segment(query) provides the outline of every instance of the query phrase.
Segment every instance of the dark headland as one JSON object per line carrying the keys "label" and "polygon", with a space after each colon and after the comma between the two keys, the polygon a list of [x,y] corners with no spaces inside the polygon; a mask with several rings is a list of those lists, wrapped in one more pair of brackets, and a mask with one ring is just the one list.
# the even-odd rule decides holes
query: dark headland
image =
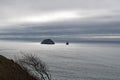
{"label": "dark headland", "polygon": [[0,56],[0,80],[38,80],[36,79],[24,70],[22,69],[24,68],[22,68],[16,63],[12,60],[10,60],[5,57],[1,55]]}

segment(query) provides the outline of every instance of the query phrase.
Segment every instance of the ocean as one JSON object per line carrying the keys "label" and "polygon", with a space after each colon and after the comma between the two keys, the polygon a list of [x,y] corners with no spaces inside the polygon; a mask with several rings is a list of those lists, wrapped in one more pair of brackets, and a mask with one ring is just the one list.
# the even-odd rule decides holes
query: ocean
{"label": "ocean", "polygon": [[15,57],[19,57],[23,54],[21,53],[30,54],[34,54],[38,56],[42,61],[46,62],[46,63],[48,66],[52,75],[52,78],[55,80],[120,80],[120,43],[86,43],[88,42],[80,43],[70,43],[69,45],[65,45],[65,43],[57,43],[54,45],[45,45],[41,44],[38,42],[24,42],[0,41],[0,55],[3,55],[11,59],[14,59]]}

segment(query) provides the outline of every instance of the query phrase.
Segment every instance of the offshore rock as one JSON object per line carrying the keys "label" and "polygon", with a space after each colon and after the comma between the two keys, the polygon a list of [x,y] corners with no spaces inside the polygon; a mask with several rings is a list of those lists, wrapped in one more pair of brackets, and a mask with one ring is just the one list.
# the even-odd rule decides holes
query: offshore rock
{"label": "offshore rock", "polygon": [[50,39],[46,39],[42,41],[41,44],[54,44],[56,43],[52,40]]}

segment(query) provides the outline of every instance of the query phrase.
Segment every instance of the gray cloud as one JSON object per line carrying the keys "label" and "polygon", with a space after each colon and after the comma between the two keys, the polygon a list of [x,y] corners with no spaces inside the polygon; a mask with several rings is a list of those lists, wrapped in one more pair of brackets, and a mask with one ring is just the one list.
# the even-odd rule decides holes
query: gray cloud
{"label": "gray cloud", "polygon": [[[107,22],[106,23],[102,22],[98,22],[95,23],[93,22],[88,23],[90,24],[84,23],[75,22],[74,24],[74,22],[70,24],[65,23],[49,24],[43,26],[39,26],[39,24],[33,25],[30,27],[23,28],[19,29],[18,28],[14,29],[12,29],[4,30],[4,33],[0,33],[0,39],[11,40],[20,40],[35,41],[39,41],[45,38],[52,38],[56,40],[57,41],[65,41],[67,40],[76,42],[77,41],[83,41],[91,38],[89,37],[92,37],[92,41],[95,35],[97,38],[94,40],[98,39],[100,39],[103,40],[100,38],[99,37],[106,36],[106,39],[102,39],[104,40],[110,40],[112,39],[114,41],[119,40],[120,40],[119,35],[120,37],[120,29],[119,25],[120,27],[120,22],[109,22],[111,23]],[[118,38],[112,38],[111,39],[109,38],[107,39],[107,36],[118,36]],[[25,26],[27,26],[26,24]]]}
{"label": "gray cloud", "polygon": [[[120,11],[119,6],[120,0],[0,0],[0,28],[6,28],[4,29],[0,29],[0,39],[9,39],[13,40],[13,39],[17,40],[21,39],[26,40],[34,40],[38,41],[42,38],[52,37],[53,38],[57,40],[65,40],[70,39],[71,41],[77,39],[75,40],[80,40],[80,37],[84,36],[109,35],[115,35],[119,36],[120,34]],[[55,21],[47,23],[33,22],[29,20],[30,21],[25,21],[27,16],[28,18],[32,20],[31,16],[41,18],[40,16],[44,14],[46,16],[48,16],[48,13],[52,14],[58,12],[77,12],[76,16],[77,15],[81,17],[77,18],[73,19],[73,18],[61,21]],[[70,14],[68,13],[67,13],[68,15]]]}

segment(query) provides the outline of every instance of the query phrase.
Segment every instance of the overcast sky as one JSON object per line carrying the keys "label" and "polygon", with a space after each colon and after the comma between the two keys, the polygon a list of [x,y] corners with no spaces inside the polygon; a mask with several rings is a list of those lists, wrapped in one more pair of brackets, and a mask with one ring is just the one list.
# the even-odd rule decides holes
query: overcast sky
{"label": "overcast sky", "polygon": [[[2,34],[6,32],[2,30],[4,29],[2,28],[9,29],[13,36],[13,34],[15,35],[16,33],[12,33],[12,32],[16,32],[13,29],[13,28],[22,33],[28,31],[28,27],[30,29],[31,33],[35,33],[36,31],[36,29],[33,29],[36,27],[39,33],[40,34],[48,34],[52,32],[52,38],[54,33],[54,35],[61,34],[57,36],[57,37],[61,35],[63,36],[63,33],[65,33],[64,35],[70,36],[73,32],[74,35],[88,34],[93,34],[91,33],[98,34],[104,34],[111,35],[112,33],[112,38],[120,38],[119,36],[120,32],[119,33],[120,28],[119,25],[120,27],[119,21],[120,23],[120,0],[0,0],[0,29],[2,29],[1,32],[0,31],[2,37],[4,36],[6,36]],[[56,33],[55,30],[59,30],[59,33]],[[20,28],[24,28],[24,31],[19,29]],[[50,26],[53,29],[51,30],[50,31]],[[79,32],[75,33],[77,29],[78,31]],[[68,26],[69,24],[69,28],[64,26]],[[43,31],[43,25],[45,29]],[[65,32],[67,32],[68,30],[69,34]],[[26,35],[21,35],[22,37]],[[10,33],[6,33],[6,34],[10,34]],[[44,33],[41,32],[45,31],[44,32]],[[111,36],[107,37],[110,38],[110,37]],[[55,26],[57,27],[52,27]],[[31,36],[30,32],[29,33]],[[95,35],[94,38],[96,37]],[[102,36],[105,37],[107,36]]]}

